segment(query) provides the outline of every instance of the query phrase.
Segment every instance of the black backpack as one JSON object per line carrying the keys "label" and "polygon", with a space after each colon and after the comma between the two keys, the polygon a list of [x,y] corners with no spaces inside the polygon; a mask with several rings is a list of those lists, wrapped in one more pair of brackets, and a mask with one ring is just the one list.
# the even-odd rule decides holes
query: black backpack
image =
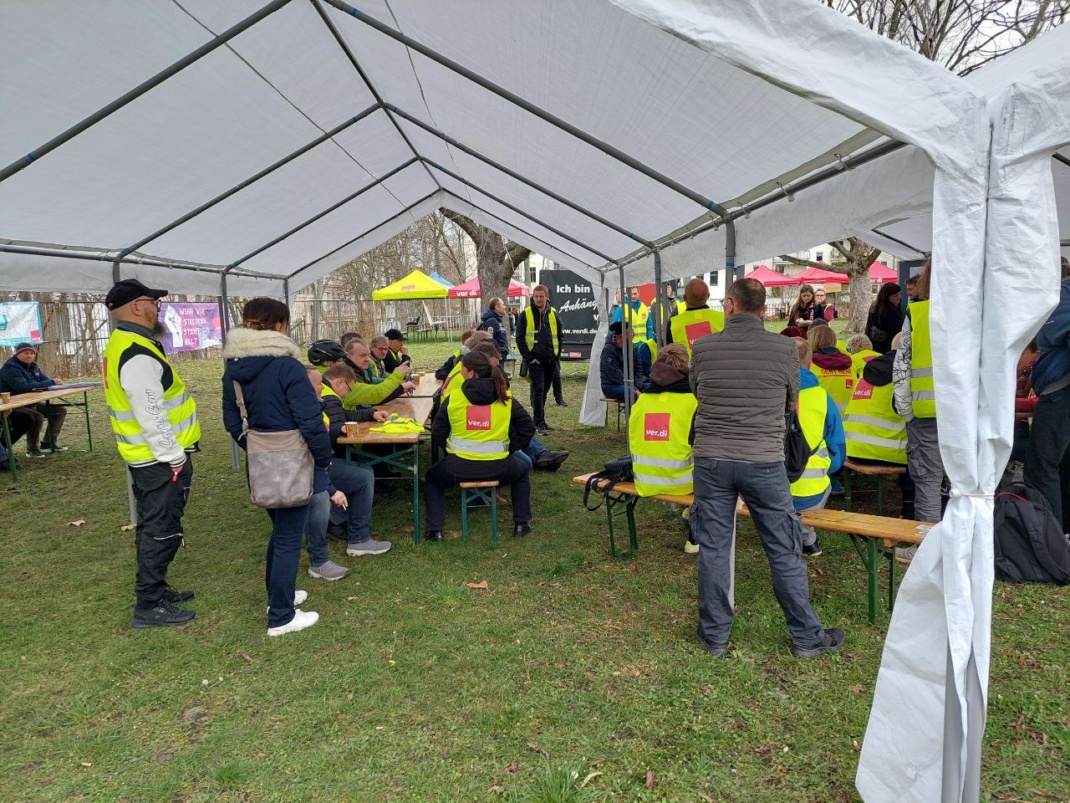
{"label": "black backpack", "polygon": [[1013,484],[996,495],[994,511],[994,559],[996,580],[1020,583],[1052,583],[1062,585],[1070,584],[1070,544],[1042,494],[1021,484]]}
{"label": "black backpack", "polygon": [[[616,484],[623,482],[632,482],[634,478],[632,467],[632,459],[629,455],[608,461],[605,465],[605,469],[590,476],[585,484],[583,502],[586,509],[590,511],[597,511]],[[592,492],[596,494],[601,494],[601,498],[592,508],[590,504],[590,496]],[[597,486],[603,481],[608,481],[604,489]]]}
{"label": "black backpack", "polygon": [[786,415],[786,426],[784,447],[785,457],[785,467],[789,483],[794,483],[800,479],[812,454],[812,450],[809,445],[803,432],[798,417],[798,401],[794,410]]}

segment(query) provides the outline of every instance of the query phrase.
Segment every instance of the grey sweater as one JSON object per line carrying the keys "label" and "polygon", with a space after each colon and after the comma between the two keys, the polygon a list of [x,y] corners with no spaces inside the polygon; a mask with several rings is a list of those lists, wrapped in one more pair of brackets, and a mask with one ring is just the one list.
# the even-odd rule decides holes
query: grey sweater
{"label": "grey sweater", "polygon": [[700,402],[695,417],[694,456],[752,463],[780,462],[784,459],[785,413],[793,407],[799,391],[799,365],[796,347],[792,339],[766,331],[760,319],[753,314],[737,313],[727,320],[723,331],[703,337],[694,344],[689,384]]}

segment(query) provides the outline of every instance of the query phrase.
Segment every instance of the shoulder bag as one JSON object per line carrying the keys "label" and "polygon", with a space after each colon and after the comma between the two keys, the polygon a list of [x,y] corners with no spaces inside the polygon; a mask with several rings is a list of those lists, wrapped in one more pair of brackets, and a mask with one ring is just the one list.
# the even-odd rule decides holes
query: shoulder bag
{"label": "shoulder bag", "polygon": [[239,383],[235,381],[236,402],[242,418],[242,433],[246,446],[248,479],[252,503],[267,509],[298,507],[307,504],[312,495],[313,485],[314,459],[301,432],[297,429],[274,432],[263,432],[250,429],[242,389]]}

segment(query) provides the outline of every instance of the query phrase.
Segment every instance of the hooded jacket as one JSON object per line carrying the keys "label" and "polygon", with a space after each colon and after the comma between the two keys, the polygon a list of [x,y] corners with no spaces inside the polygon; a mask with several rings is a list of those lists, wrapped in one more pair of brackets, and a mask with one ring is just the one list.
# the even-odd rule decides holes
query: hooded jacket
{"label": "hooded jacket", "polygon": [[1037,344],[1040,355],[1033,365],[1031,376],[1032,387],[1038,396],[1052,392],[1065,386],[1070,378],[1070,279],[1065,279],[1061,282],[1059,303],[1037,335]]}
{"label": "hooded jacket", "polygon": [[[447,468],[456,476],[463,479],[484,477],[502,468],[515,452],[525,450],[536,433],[534,422],[523,406],[513,397],[511,404],[509,435],[509,456],[502,460],[480,461],[469,461],[447,452],[445,458]],[[493,379],[474,377],[463,381],[460,389],[473,404],[486,405],[497,403],[498,399]],[[448,410],[451,402],[460,396],[455,391],[443,399],[432,423],[431,436],[432,444],[444,451],[451,430]]]}
{"label": "hooded jacket", "polygon": [[36,361],[29,365],[25,364],[14,355],[5,362],[0,370],[0,391],[8,392],[15,395],[48,389],[57,383],[40,369]]}
{"label": "hooded jacket", "polygon": [[[823,439],[828,450],[831,463],[828,469],[828,474],[833,474],[842,468],[846,455],[846,443],[841,414],[832,397],[826,393],[825,396],[827,404],[823,434]],[[800,366],[800,391],[820,386],[817,376],[807,368]],[[793,497],[795,510],[805,510],[819,503],[826,494],[822,493],[808,497]]]}
{"label": "hooded jacket", "polygon": [[[613,333],[609,333],[600,355],[600,384],[604,395],[608,387],[625,385],[624,374],[623,349],[615,344]],[[647,360],[642,360],[638,349],[633,342],[632,347],[632,364],[636,387],[642,390],[645,386],[650,363],[649,358],[649,351],[647,351]]]}
{"label": "hooded jacket", "polygon": [[508,357],[509,351],[509,344],[503,321],[500,315],[491,309],[487,309],[482,315],[480,324],[478,329],[489,333],[493,336],[495,345],[503,362]]}
{"label": "hooded jacket", "polygon": [[894,349],[865,363],[861,377],[867,382],[875,387],[882,387],[892,383],[893,378],[892,373],[896,352]]}
{"label": "hooded jacket", "polygon": [[850,356],[845,354],[832,346],[822,348],[814,352],[812,358],[813,364],[825,369],[832,370],[850,370],[852,367],[852,361]]}
{"label": "hooded jacket", "polygon": [[300,350],[292,340],[279,332],[238,327],[229,332],[222,352],[226,365],[223,377],[223,413],[224,425],[231,437],[244,449],[246,445],[242,436],[242,420],[236,401],[235,380],[241,385],[251,429],[263,431],[283,431],[296,429],[300,431],[314,459],[314,493],[325,491],[333,492],[328,473],[332,455],[328,431],[323,422],[321,407],[300,358]]}
{"label": "hooded jacket", "polygon": [[[666,363],[655,361],[651,370],[649,382],[643,394],[684,393],[691,394],[692,392],[689,380],[689,369],[671,366]],[[694,417],[692,417],[691,427],[688,440],[693,445],[695,436],[695,426]]]}

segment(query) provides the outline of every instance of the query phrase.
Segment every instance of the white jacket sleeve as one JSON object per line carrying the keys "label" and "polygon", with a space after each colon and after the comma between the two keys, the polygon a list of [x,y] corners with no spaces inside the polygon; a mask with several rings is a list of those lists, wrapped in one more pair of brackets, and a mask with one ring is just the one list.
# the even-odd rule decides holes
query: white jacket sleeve
{"label": "white jacket sleeve", "polygon": [[910,318],[906,317],[900,336],[900,341],[893,364],[893,380],[894,396],[893,401],[896,411],[907,421],[913,420],[911,387],[911,366],[912,354],[911,325]]}
{"label": "white jacket sleeve", "polygon": [[177,467],[185,464],[186,456],[183,447],[179,444],[172,431],[167,411],[163,404],[164,392],[162,385],[163,368],[157,359],[144,355],[137,355],[130,358],[122,367],[119,373],[119,381],[130,402],[135,417],[156,460]]}

